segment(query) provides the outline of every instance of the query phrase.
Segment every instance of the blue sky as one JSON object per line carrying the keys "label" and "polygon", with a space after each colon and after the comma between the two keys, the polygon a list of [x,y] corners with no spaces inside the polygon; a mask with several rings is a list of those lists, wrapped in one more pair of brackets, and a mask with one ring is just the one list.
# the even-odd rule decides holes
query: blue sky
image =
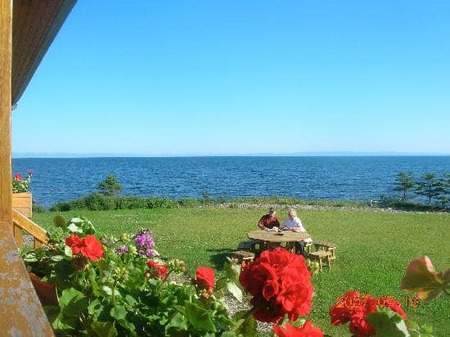
{"label": "blue sky", "polygon": [[450,154],[450,1],[355,1],[237,1],[141,0],[131,1],[79,0],[46,55],[13,113],[13,152],[15,156],[90,155],[139,155],[150,156],[324,153],[397,153]]}

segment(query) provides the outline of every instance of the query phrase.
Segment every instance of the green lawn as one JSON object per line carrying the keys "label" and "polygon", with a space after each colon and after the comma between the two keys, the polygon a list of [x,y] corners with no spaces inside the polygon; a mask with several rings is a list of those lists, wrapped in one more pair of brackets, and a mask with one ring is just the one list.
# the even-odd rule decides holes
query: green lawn
{"label": "green lawn", "polygon": [[[313,281],[315,295],[310,319],[327,333],[333,336],[348,336],[347,327],[332,327],[329,322],[328,310],[339,296],[349,290],[358,290],[362,293],[369,293],[373,296],[393,296],[405,305],[412,296],[400,291],[399,285],[409,261],[417,257],[429,255],[437,271],[450,267],[450,214],[424,213],[398,213],[357,209],[353,210],[336,208],[327,210],[299,210],[299,216],[314,240],[333,242],[337,244],[337,258],[331,271],[325,271],[314,276]],[[193,274],[197,266],[202,265],[212,266],[220,270],[226,255],[237,246],[240,241],[246,240],[246,232],[256,229],[256,222],[266,210],[265,208],[237,208],[200,207],[196,208],[127,210],[98,212],[89,211],[61,213],[67,220],[73,216],[83,216],[91,220],[100,232],[119,235],[124,232],[135,232],[138,227],[150,228],[153,232],[157,250],[165,257],[182,259],[186,261],[189,273]],[[409,318],[420,323],[428,323],[434,326],[435,336],[450,336],[450,296],[443,295],[431,302],[423,302],[416,308],[405,308]],[[33,220],[47,229],[57,213],[41,213],[34,216]],[[278,214],[281,220],[287,215],[287,210],[279,209]]]}

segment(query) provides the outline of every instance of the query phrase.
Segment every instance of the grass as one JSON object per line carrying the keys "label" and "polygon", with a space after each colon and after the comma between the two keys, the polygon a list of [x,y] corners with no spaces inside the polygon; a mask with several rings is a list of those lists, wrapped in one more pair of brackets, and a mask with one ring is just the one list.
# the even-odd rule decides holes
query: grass
{"label": "grass", "polygon": [[[393,296],[405,306],[413,296],[402,292],[399,288],[400,281],[410,260],[417,257],[429,255],[437,271],[450,268],[450,213],[399,213],[357,209],[328,208],[300,210],[299,215],[308,231],[316,241],[325,241],[337,243],[337,258],[331,271],[325,271],[314,276],[313,281],[315,292],[311,314],[307,317],[331,336],[349,336],[347,326],[332,327],[329,321],[328,311],[339,296],[350,290],[358,290],[362,293],[369,293],[373,296]],[[73,216],[83,216],[91,220],[100,232],[118,235],[124,232],[134,232],[140,227],[152,229],[157,249],[164,257],[185,259],[191,276],[199,265],[213,266],[220,271],[226,256],[236,247],[240,241],[245,241],[247,232],[255,229],[257,220],[266,210],[265,208],[213,207],[206,206],[193,208],[125,210],[111,211],[89,211],[60,213],[67,219]],[[421,324],[427,323],[433,325],[436,336],[448,336],[450,332],[449,310],[450,306],[450,296],[444,295],[433,301],[420,303],[417,308],[407,307],[406,311],[409,318]],[[35,222],[47,228],[57,213],[38,213],[32,218]],[[287,209],[279,209],[278,215],[283,220],[287,215]]]}

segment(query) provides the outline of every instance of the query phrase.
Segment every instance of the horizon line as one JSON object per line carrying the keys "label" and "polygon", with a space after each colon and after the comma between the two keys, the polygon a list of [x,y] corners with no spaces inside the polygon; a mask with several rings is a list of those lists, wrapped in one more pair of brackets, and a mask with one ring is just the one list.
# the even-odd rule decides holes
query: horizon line
{"label": "horizon line", "polygon": [[46,158],[50,159],[65,158],[147,158],[165,158],[188,157],[275,157],[326,156],[378,156],[450,156],[450,153],[411,152],[379,151],[370,152],[348,151],[312,151],[308,152],[278,153],[221,153],[197,154],[193,153],[179,154],[132,154],[128,153],[124,154],[118,153],[12,153],[12,159],[34,159]]}

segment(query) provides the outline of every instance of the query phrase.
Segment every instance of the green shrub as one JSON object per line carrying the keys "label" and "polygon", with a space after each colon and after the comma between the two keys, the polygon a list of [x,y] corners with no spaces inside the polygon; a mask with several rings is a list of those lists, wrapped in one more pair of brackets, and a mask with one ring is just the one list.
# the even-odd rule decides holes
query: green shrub
{"label": "green shrub", "polygon": [[228,197],[227,199],[226,195],[221,195],[223,196],[219,196],[214,199],[214,204],[223,204],[227,202],[228,202]]}
{"label": "green shrub", "polygon": [[180,207],[195,207],[199,206],[200,202],[196,199],[187,198],[183,198],[178,200],[178,205],[179,203]]}
{"label": "green shrub", "polygon": [[213,200],[208,190],[204,190],[206,191],[203,191],[202,196],[202,204],[207,205],[211,204]]}
{"label": "green shrub", "polygon": [[38,204],[34,204],[33,202],[32,209],[33,213],[43,213],[47,211],[47,209],[43,206]]}
{"label": "green shrub", "polygon": [[381,196],[378,206],[384,208],[390,208],[399,210],[410,211],[423,211],[427,212],[430,211],[444,211],[447,209],[441,206],[424,204],[412,201],[406,201],[401,199],[390,197],[385,196]]}
{"label": "green shrub", "polygon": [[59,202],[55,204],[50,208],[51,213],[52,212],[67,212],[71,210],[72,210],[71,203],[72,202]]}
{"label": "green shrub", "polygon": [[95,211],[104,210],[112,210],[116,209],[115,198],[110,196],[103,195],[96,193],[92,193],[85,197],[84,202],[86,207],[85,208],[89,210],[97,210]]}
{"label": "green shrub", "polygon": [[147,204],[145,198],[134,196],[128,196],[124,197],[118,197],[115,199],[116,203],[116,209],[135,209],[146,208]]}
{"label": "green shrub", "polygon": [[147,199],[148,201],[149,208],[178,208],[179,206],[177,202],[166,197],[151,197]]}
{"label": "green shrub", "polygon": [[112,210],[116,209],[114,197],[105,196],[98,193],[92,193],[88,195],[68,202],[60,202],[56,204],[49,209],[52,211],[57,211],[66,212],[72,210],[96,210],[94,211],[103,210]]}

